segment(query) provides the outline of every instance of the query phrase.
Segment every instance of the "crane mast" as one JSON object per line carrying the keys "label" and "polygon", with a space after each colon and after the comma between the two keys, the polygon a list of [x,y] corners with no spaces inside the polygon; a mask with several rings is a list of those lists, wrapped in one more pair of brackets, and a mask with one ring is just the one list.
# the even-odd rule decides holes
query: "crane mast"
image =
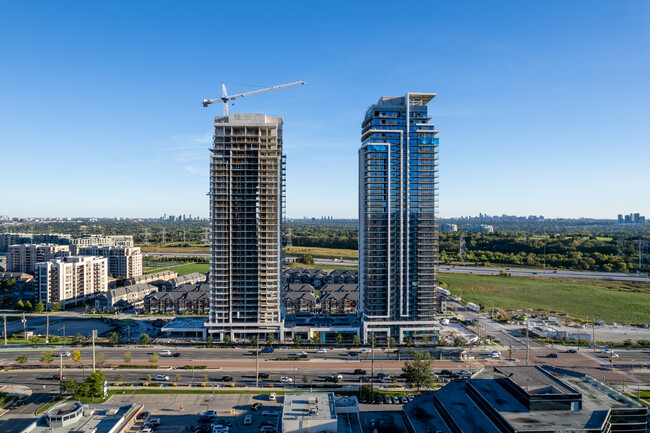
{"label": "crane mast", "polygon": [[228,105],[229,101],[235,99],[267,92],[307,84],[303,81],[295,81],[287,83],[272,86],[250,91],[240,93],[232,95],[227,94],[226,84],[222,82],[222,96],[218,99],[203,99],[203,106],[207,107],[211,104],[221,101],[223,104],[224,116],[228,116]]}

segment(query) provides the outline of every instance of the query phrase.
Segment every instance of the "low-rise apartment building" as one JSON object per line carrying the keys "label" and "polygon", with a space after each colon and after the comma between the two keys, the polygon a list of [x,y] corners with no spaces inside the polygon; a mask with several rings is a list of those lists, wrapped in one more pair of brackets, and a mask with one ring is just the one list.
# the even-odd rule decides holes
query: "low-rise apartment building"
{"label": "low-rise apartment building", "polygon": [[17,244],[9,246],[7,254],[7,272],[17,272],[34,274],[36,264],[61,257],[70,256],[70,251],[68,245],[46,244]]}
{"label": "low-rise apartment building", "polygon": [[130,248],[134,247],[133,236],[129,235],[110,235],[106,236],[98,235],[87,235],[85,236],[76,237],[70,240],[72,254],[77,255],[80,248],[97,246],[101,247],[106,246],[127,247]]}
{"label": "low-rise apartment building", "polygon": [[78,254],[86,256],[101,256],[108,259],[109,275],[116,277],[131,278],[140,276],[143,272],[142,263],[142,255],[139,247],[107,246],[90,246],[78,248]]}
{"label": "low-rise apartment building", "polygon": [[144,300],[147,295],[158,291],[158,287],[151,284],[143,283],[112,289],[97,295],[95,302],[96,310],[103,311],[113,312],[117,310],[124,310],[133,308],[137,311],[142,311],[144,308]]}
{"label": "low-rise apartment building", "polygon": [[307,313],[313,313],[316,311],[318,303],[318,299],[315,295],[315,291],[314,287],[308,284],[289,284],[285,293],[285,304],[286,314]]}
{"label": "low-rise apartment building", "polygon": [[187,284],[193,284],[205,282],[208,280],[206,274],[196,272],[189,274],[178,276],[162,283],[161,286],[161,290],[168,291],[172,291],[181,286]]}
{"label": "low-rise apartment building", "polygon": [[160,291],[146,296],[144,300],[144,312],[150,314],[208,314],[210,310],[209,291],[209,283],[186,284],[179,287],[172,291]]}
{"label": "low-rise apartment building", "polygon": [[359,289],[358,284],[330,284],[320,289],[320,309],[322,313],[333,314],[351,314],[355,313],[359,302]]}
{"label": "low-rise apartment building", "polygon": [[156,272],[142,275],[124,280],[124,286],[127,286],[135,284],[148,283],[153,284],[159,287],[165,282],[173,279],[179,276],[177,273],[172,271],[159,271],[161,272]]}
{"label": "low-rise apartment building", "polygon": [[63,305],[77,303],[108,290],[108,259],[100,257],[82,256],[69,256],[55,259],[42,263],[37,263],[35,268],[36,284],[36,302],[41,301],[49,306],[57,302]]}

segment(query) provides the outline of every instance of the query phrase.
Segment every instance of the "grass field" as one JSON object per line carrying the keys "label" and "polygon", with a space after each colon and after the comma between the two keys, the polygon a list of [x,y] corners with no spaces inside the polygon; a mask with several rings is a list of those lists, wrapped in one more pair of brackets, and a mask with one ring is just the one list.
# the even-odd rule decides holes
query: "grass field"
{"label": "grass field", "polygon": [[326,271],[337,270],[358,270],[358,266],[331,265],[324,265],[320,264],[308,265],[297,263],[290,262],[285,265],[289,268],[293,268],[316,269],[321,269]]}
{"label": "grass field", "polygon": [[184,275],[191,273],[197,272],[201,273],[205,273],[209,271],[209,264],[205,263],[192,263],[188,264],[184,264],[175,266],[165,267],[150,267],[145,270],[145,274],[169,270],[176,272],[179,276]]}
{"label": "grass field", "polygon": [[140,246],[142,253],[171,253],[194,254],[209,254],[209,246],[184,247],[180,247],[146,246]]}
{"label": "grass field", "polygon": [[556,279],[503,277],[442,273],[439,280],[448,285],[448,289],[453,293],[462,296],[465,300],[479,304],[483,308],[520,309],[543,309],[567,314],[572,317],[586,319],[595,318],[622,323],[650,323],[650,284],[595,280],[575,280]]}
{"label": "grass field", "polygon": [[350,260],[354,260],[358,259],[358,250],[346,249],[337,249],[314,247],[290,246],[285,248],[286,255],[292,256],[296,255],[305,254],[312,255],[312,257],[323,258],[341,258]]}

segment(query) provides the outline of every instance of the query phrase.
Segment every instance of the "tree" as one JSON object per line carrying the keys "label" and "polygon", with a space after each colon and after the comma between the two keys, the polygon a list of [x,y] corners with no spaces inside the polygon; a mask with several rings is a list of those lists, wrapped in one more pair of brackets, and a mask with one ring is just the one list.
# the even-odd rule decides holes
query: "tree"
{"label": "tree", "polygon": [[158,354],[155,352],[154,352],[150,355],[149,359],[150,363],[157,363],[158,361]]}
{"label": "tree", "polygon": [[95,357],[95,360],[96,364],[102,366],[107,360],[107,354],[104,352],[98,352]]}
{"label": "tree", "polygon": [[463,346],[465,342],[461,337],[455,337],[454,340],[454,345],[458,347]]}
{"label": "tree", "polygon": [[212,336],[208,336],[206,339],[206,346],[208,347],[212,347],[213,345],[213,338]]}
{"label": "tree", "polygon": [[313,335],[313,337],[311,339],[311,343],[315,345],[319,345],[322,343],[317,335]]}
{"label": "tree", "polygon": [[299,348],[301,347],[302,342],[302,338],[301,336],[296,334],[294,337],[293,342],[294,340],[294,345]]}
{"label": "tree", "polygon": [[307,384],[308,383],[308,379],[307,376],[303,376],[302,379],[301,378],[303,384]]}
{"label": "tree", "polygon": [[69,378],[61,382],[61,393],[65,395],[72,395],[76,394],[79,386],[78,382],[73,378]]}
{"label": "tree", "polygon": [[34,308],[33,307],[32,303],[28,300],[25,304],[25,311],[30,311]]}
{"label": "tree", "polygon": [[408,336],[405,341],[405,345],[408,347],[412,347],[413,345],[413,340],[411,336]]}
{"label": "tree", "polygon": [[147,380],[149,383],[152,379],[152,375],[151,374],[147,374]]}
{"label": "tree", "polygon": [[118,382],[122,382],[124,378],[122,374],[118,374],[117,378],[116,378]]}
{"label": "tree", "polygon": [[255,335],[250,338],[250,343],[253,345],[257,345],[258,341],[258,337]]}
{"label": "tree", "polygon": [[16,358],[16,360],[18,363],[22,365],[23,364],[27,361],[27,357],[23,355],[20,356]]}
{"label": "tree", "polygon": [[119,337],[117,333],[115,332],[111,332],[109,335],[109,340],[108,338],[109,343],[113,345],[113,346],[117,346],[119,342]]}
{"label": "tree", "polygon": [[151,341],[151,340],[150,336],[146,333],[142,333],[140,337],[140,340],[141,344],[145,345],[149,345]]}
{"label": "tree", "polygon": [[81,354],[79,350],[74,350],[72,353],[71,357],[74,362],[78,364],[81,360],[82,358]]}
{"label": "tree", "polygon": [[85,397],[99,397],[103,396],[104,382],[106,379],[104,372],[100,370],[95,370],[91,375],[86,378],[83,382],[77,389],[75,395]]}
{"label": "tree", "polygon": [[51,310],[55,312],[61,310],[62,306],[60,302],[56,302],[54,303],[53,304]]}
{"label": "tree", "polygon": [[297,257],[296,262],[299,263],[303,264],[312,265],[316,262],[315,261],[312,255],[306,254],[302,254]]}
{"label": "tree", "polygon": [[36,305],[35,309],[33,310],[37,313],[42,313],[45,311],[45,307],[42,301],[39,301]]}
{"label": "tree", "polygon": [[335,374],[331,377],[330,381],[336,384],[339,382],[339,379],[337,374]]}
{"label": "tree", "polygon": [[275,339],[274,335],[271,333],[269,333],[266,338],[266,343],[270,345],[272,345],[274,343]]}
{"label": "tree", "polygon": [[181,381],[181,376],[180,374],[176,374],[175,376],[175,380],[177,383]]}
{"label": "tree", "polygon": [[223,342],[226,344],[230,344],[231,342],[231,337],[229,333],[226,333],[224,336]]}
{"label": "tree", "polygon": [[40,362],[47,364],[50,364],[54,359],[53,353],[51,352],[43,352],[40,358]]}
{"label": "tree", "polygon": [[343,341],[343,336],[338,332],[336,332],[335,335],[335,340],[337,345],[340,345]]}
{"label": "tree", "polygon": [[131,352],[125,352],[124,355],[124,360],[126,364],[130,363],[132,359],[132,355]]}
{"label": "tree", "polygon": [[25,306],[22,300],[18,300],[18,301],[15,306],[16,311],[17,310],[21,310],[21,311],[25,309]]}
{"label": "tree", "polygon": [[79,333],[76,333],[72,338],[72,343],[77,346],[81,346],[85,339],[83,335]]}
{"label": "tree", "polygon": [[431,374],[432,372],[433,362],[428,352],[416,351],[411,351],[411,361],[406,361],[402,370],[405,374],[406,382],[410,387],[415,387],[419,390],[425,387],[430,388],[435,382],[435,381]]}
{"label": "tree", "polygon": [[358,346],[361,344],[361,340],[359,335],[357,334],[355,334],[352,339],[352,346]]}
{"label": "tree", "polygon": [[394,337],[390,337],[389,340],[389,345],[391,348],[395,348],[397,346],[396,339]]}

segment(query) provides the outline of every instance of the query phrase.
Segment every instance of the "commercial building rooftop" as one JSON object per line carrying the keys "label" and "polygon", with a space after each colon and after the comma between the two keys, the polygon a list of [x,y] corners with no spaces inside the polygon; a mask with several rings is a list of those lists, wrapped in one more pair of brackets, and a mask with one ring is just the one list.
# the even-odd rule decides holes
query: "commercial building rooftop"
{"label": "commercial building rooftop", "polygon": [[25,429],[22,433],[38,433],[45,431],[52,433],[86,432],[103,433],[110,433],[128,431],[128,427],[134,422],[144,405],[136,404],[97,404],[85,405],[78,402],[66,402],[50,408],[46,413]]}

